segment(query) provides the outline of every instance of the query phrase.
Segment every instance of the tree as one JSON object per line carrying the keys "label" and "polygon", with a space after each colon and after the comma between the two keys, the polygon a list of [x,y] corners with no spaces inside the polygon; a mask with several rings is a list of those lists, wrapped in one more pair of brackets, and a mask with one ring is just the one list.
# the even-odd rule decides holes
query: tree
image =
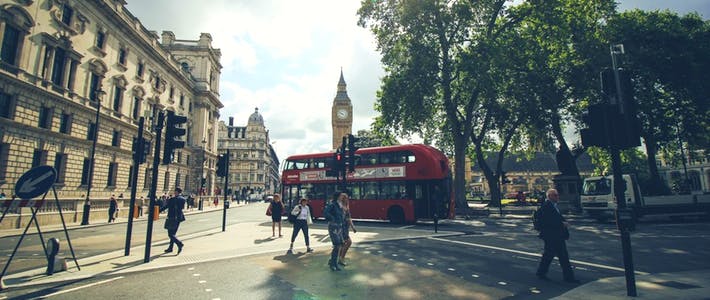
{"label": "tree", "polygon": [[619,14],[609,21],[605,37],[610,42],[624,44],[625,52],[623,65],[632,75],[642,128],[642,135],[646,149],[648,167],[652,183],[650,188],[661,188],[652,192],[661,193],[666,189],[656,166],[656,156],[660,149],[666,159],[671,161],[680,154],[684,145],[691,155],[710,148],[710,115],[708,108],[710,93],[710,75],[707,71],[710,67],[710,23],[701,19],[697,14],[689,14],[681,17],[669,11],[654,11],[650,12],[635,10]]}
{"label": "tree", "polygon": [[356,146],[360,148],[377,147],[395,145],[399,144],[394,137],[393,137],[386,132],[383,133],[375,131],[362,130],[358,130],[357,135],[358,141]]}
{"label": "tree", "polygon": [[[376,108],[381,112],[380,123],[390,130],[402,135],[419,134],[426,136],[430,130],[438,131],[440,138],[452,141],[455,165],[454,190],[457,207],[464,208],[468,206],[465,200],[465,156],[472,129],[470,124],[484,117],[480,110],[485,108],[485,101],[490,95],[487,84],[488,55],[487,46],[496,35],[495,24],[504,11],[505,0],[474,1],[470,0],[450,1],[392,1],[363,1],[359,10],[359,25],[370,28],[376,38],[386,74],[382,80],[382,86],[378,96]],[[462,53],[468,50],[472,54],[481,58],[472,69],[471,61],[462,59]],[[464,68],[470,68],[465,75]]]}

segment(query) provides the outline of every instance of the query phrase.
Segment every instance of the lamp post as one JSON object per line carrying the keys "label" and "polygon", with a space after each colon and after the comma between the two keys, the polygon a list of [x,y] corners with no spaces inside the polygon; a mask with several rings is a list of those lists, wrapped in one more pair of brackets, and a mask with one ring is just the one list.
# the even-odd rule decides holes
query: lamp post
{"label": "lamp post", "polygon": [[93,181],[94,170],[95,166],[95,154],[99,131],[100,110],[101,106],[101,99],[103,98],[104,92],[102,89],[101,80],[100,78],[94,93],[95,101],[96,105],[95,126],[94,133],[92,139],[93,139],[92,146],[90,154],[90,164],[88,177],[87,190],[83,211],[81,225],[89,225],[90,211],[91,207],[90,198],[90,194]]}
{"label": "lamp post", "polygon": [[206,180],[205,167],[205,163],[206,159],[205,156],[206,147],[205,149],[206,139],[203,138],[202,142],[202,152],[201,175],[201,179],[200,183],[201,185],[200,190],[200,194],[198,206],[198,210],[203,210],[203,198],[205,187]]}

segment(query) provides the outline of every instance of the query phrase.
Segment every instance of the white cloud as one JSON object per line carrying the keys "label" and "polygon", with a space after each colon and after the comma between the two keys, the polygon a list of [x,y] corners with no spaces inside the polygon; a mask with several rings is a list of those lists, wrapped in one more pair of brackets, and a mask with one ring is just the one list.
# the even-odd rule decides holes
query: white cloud
{"label": "white cloud", "polygon": [[331,104],[337,90],[337,85],[342,67],[354,109],[353,131],[369,128],[374,115],[373,105],[382,72],[372,35],[365,29],[357,26],[357,10],[361,4],[357,0],[343,1],[318,0],[314,1],[184,0],[155,0],[149,1],[129,0],[127,7],[148,29],[158,31],[167,30],[175,32],[177,39],[196,40],[202,32],[211,33],[214,46],[222,51],[221,100],[225,107],[220,111],[221,119],[227,121],[230,116],[235,117],[235,125],[244,125],[256,106],[262,115],[279,158],[283,159],[292,154],[330,150],[332,130],[330,123]]}

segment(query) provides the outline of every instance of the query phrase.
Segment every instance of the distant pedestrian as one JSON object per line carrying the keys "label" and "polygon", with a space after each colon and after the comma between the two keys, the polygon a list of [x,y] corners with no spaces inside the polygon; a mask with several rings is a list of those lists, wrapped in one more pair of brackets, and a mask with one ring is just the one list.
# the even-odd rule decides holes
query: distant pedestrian
{"label": "distant pedestrian", "polygon": [[333,248],[331,252],[331,256],[328,264],[331,271],[340,271],[341,269],[338,265],[339,254],[343,244],[343,232],[345,217],[340,203],[344,200],[341,199],[347,199],[347,194],[340,192],[335,192],[333,198],[325,208],[324,211],[324,216],[327,221],[328,219],[328,230],[329,236],[333,245]]}
{"label": "distant pedestrian", "polygon": [[167,200],[165,206],[161,207],[160,211],[168,210],[168,211],[164,227],[167,231],[170,242],[168,248],[163,252],[168,253],[173,251],[173,245],[176,244],[178,248],[178,255],[182,252],[184,244],[176,236],[180,223],[186,220],[183,211],[186,202],[183,196],[181,195],[182,189],[176,186],[175,191],[175,196]]}
{"label": "distant pedestrian", "polygon": [[1,192],[0,195],[0,199],[5,199],[6,198],[6,194],[3,192]]}
{"label": "distant pedestrian", "polygon": [[281,201],[281,197],[279,194],[275,194],[270,202],[270,204],[267,210],[267,215],[270,215],[272,220],[272,237],[275,237],[275,228],[278,224],[278,229],[279,237],[282,237],[282,226],[281,224],[282,220],[282,216],[284,208],[283,202]]}
{"label": "distant pedestrian", "polygon": [[114,194],[111,195],[110,199],[108,213],[108,222],[110,223],[114,221],[115,221],[115,215],[118,208],[118,204]]}
{"label": "distant pedestrian", "polygon": [[338,264],[344,266],[348,265],[344,260],[346,254],[352,243],[349,232],[351,228],[355,234],[357,231],[354,226],[349,208],[349,203],[350,199],[347,197],[342,198],[342,199],[341,205],[343,209],[344,215],[344,225],[342,233],[343,233],[343,243],[342,247],[339,252],[339,257]]}
{"label": "distant pedestrian", "polygon": [[304,236],[305,242],[307,248],[307,252],[311,252],[315,251],[309,246],[309,240],[308,225],[312,223],[312,220],[309,206],[307,204],[308,200],[303,197],[300,201],[299,205],[295,206],[290,213],[296,217],[293,226],[293,231],[289,248],[288,253],[293,253],[293,244],[297,236],[299,231],[302,231]]}
{"label": "distant pedestrian", "polygon": [[138,203],[138,207],[139,217],[142,217],[143,215],[143,207],[145,204],[145,200],[143,196],[141,196]]}
{"label": "distant pedestrian", "polygon": [[557,256],[563,273],[563,277],[566,282],[580,283],[575,277],[570,263],[565,241],[569,238],[568,224],[559,211],[557,204],[559,200],[559,195],[556,189],[549,189],[546,194],[547,199],[540,208],[541,212],[540,221],[540,237],[544,242],[544,251],[536,273],[537,276],[542,279],[547,279],[547,274],[551,261]]}

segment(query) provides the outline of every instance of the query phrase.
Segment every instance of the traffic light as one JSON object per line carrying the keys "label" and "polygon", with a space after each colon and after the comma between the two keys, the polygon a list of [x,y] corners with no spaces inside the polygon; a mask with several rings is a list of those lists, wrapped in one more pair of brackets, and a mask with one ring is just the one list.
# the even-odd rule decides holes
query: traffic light
{"label": "traffic light", "polygon": [[228,156],[224,155],[220,155],[218,160],[216,173],[218,177],[226,177],[228,174],[228,168],[229,160]]}
{"label": "traffic light", "polygon": [[580,130],[580,132],[582,143],[585,147],[594,146],[601,147],[605,147],[609,145],[609,132],[608,128],[611,106],[607,104],[593,104],[588,107],[588,112],[583,115],[582,118],[587,127]]}
{"label": "traffic light", "polygon": [[187,117],[183,116],[176,115],[174,111],[167,111],[167,122],[165,139],[165,143],[162,161],[163,164],[169,164],[172,162],[172,158],[174,150],[182,148],[185,146],[185,141],[180,140],[182,136],[186,134],[186,129],[181,128],[181,125],[187,122]]}
{"label": "traffic light", "polygon": [[330,164],[330,170],[326,170],[326,176],[331,177],[338,177],[343,167],[343,159],[341,154],[339,150],[337,150],[333,153],[333,157],[332,160]]}
{"label": "traffic light", "polygon": [[613,130],[608,133],[610,137],[607,145],[613,145],[621,149],[640,146],[640,139],[641,127],[637,115],[637,105],[634,98],[633,85],[629,72],[622,68],[617,68],[616,73],[618,76],[618,87],[613,69],[605,69],[600,74],[602,86],[601,85],[602,94],[610,104],[611,106],[607,112],[607,126],[611,126]]}
{"label": "traffic light", "polygon": [[505,184],[512,182],[508,179],[505,171],[501,171],[501,183],[504,184]]}
{"label": "traffic light", "polygon": [[354,135],[350,134],[348,136],[348,170],[349,172],[353,172],[355,171],[356,161],[356,156],[355,152],[359,148],[355,146],[355,144],[358,140]]}

